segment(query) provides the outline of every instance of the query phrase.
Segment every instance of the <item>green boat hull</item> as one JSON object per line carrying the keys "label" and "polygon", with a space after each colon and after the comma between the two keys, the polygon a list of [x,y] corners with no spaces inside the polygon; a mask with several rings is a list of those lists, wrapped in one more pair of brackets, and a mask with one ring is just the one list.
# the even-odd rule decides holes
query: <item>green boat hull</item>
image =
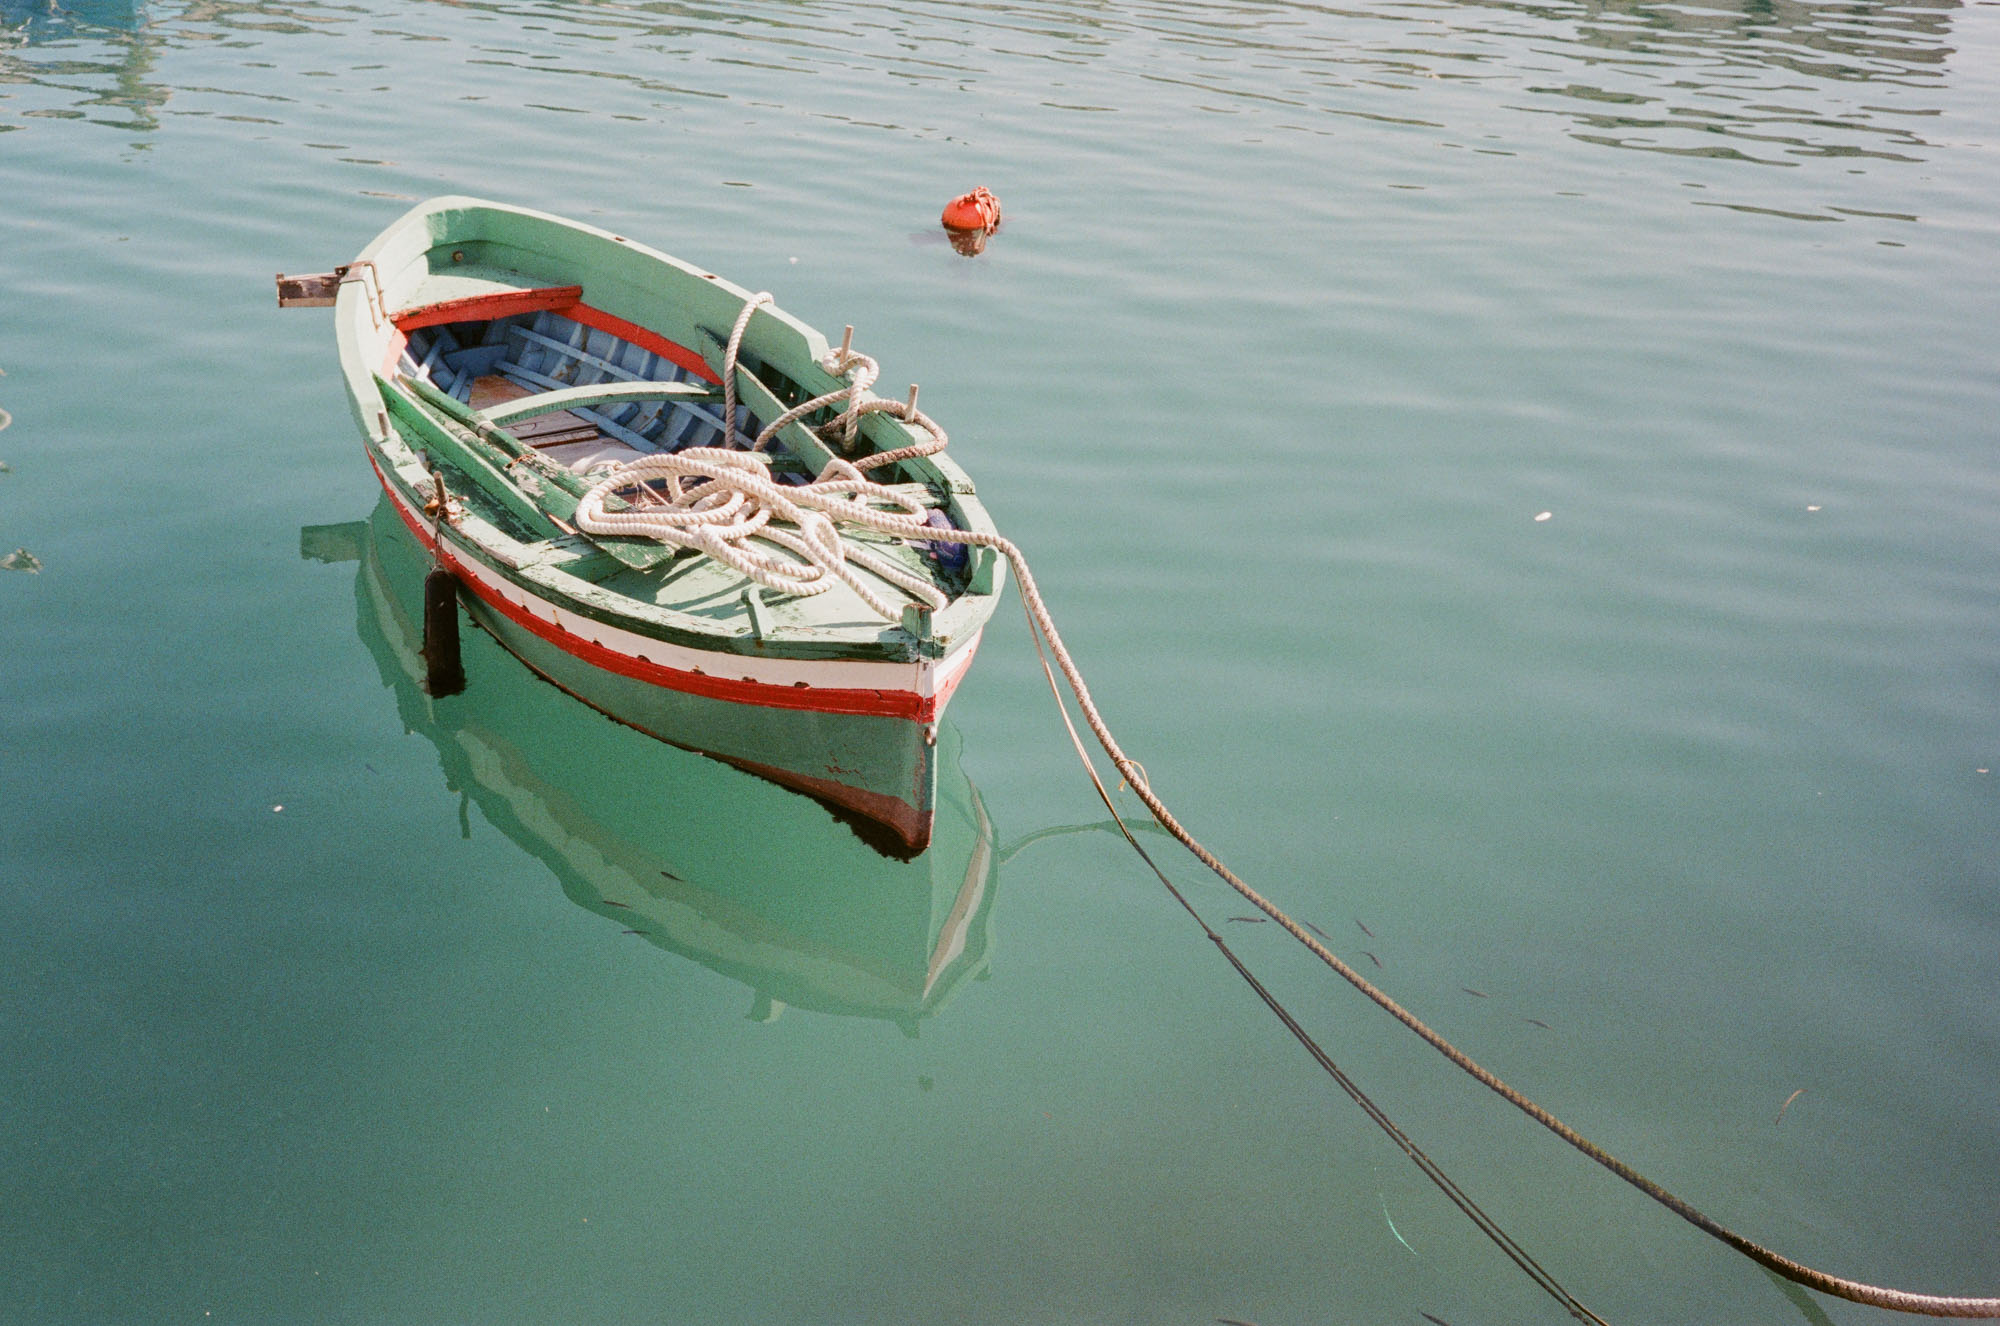
{"label": "green boat hull", "polygon": [[[902,538],[870,545],[947,596],[945,607],[887,622],[847,591],[793,598],[762,589],[722,563],[644,540],[582,535],[570,521],[580,483],[549,459],[565,450],[633,456],[691,445],[703,426],[727,444],[712,388],[724,369],[721,346],[752,296],[721,278],[611,233],[537,212],[449,197],[415,207],[368,246],[332,287],[342,368],[372,466],[402,523],[460,583],[471,618],[541,677],[630,727],[809,793],[883,827],[907,852],[924,849],[936,809],[938,719],[968,669],[1001,588],[1000,564],[990,549],[976,548],[957,565]],[[777,417],[790,401],[832,389],[824,336],[768,303],[747,317],[734,378],[748,422]],[[965,474],[941,455],[888,461],[878,477],[917,498],[951,528],[993,529]],[[844,445],[856,456],[902,450],[923,435],[888,413],[868,415],[856,441],[829,443],[803,419],[780,429],[772,453],[779,468],[809,479]],[[560,421],[562,445],[539,448],[529,431]],[[475,410],[476,392],[513,394]]]}

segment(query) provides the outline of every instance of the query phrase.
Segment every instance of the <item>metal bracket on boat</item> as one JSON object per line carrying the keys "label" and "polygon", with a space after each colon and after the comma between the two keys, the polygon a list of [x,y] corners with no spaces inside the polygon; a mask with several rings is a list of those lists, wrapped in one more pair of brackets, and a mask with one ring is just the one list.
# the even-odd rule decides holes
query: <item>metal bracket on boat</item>
{"label": "metal bracket on boat", "polygon": [[741,599],[746,609],[753,635],[761,642],[772,634],[772,624],[759,586],[753,584],[743,590]]}
{"label": "metal bracket on boat", "polygon": [[433,523],[432,535],[434,544],[442,555],[442,544],[440,538],[440,526],[447,525],[455,527],[464,513],[463,503],[449,493],[442,474],[433,463],[428,471],[433,490],[423,505],[424,513],[432,517]]}
{"label": "metal bracket on boat", "polygon": [[[344,284],[351,281],[362,282],[375,325],[381,327],[390,321],[382,289],[379,274],[372,261],[362,260],[348,265],[340,269],[340,283]],[[365,269],[365,282],[361,269]]]}

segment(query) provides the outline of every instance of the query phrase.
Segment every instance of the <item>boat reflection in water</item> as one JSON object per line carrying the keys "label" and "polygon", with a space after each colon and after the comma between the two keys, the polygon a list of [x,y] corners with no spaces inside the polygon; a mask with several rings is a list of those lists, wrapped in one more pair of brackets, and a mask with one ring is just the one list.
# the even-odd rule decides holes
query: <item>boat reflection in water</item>
{"label": "boat reflection in water", "polygon": [[992,828],[976,790],[958,767],[959,737],[950,723],[940,725],[936,829],[928,851],[907,858],[865,838],[867,824],[841,820],[826,805],[732,767],[624,728],[536,676],[478,631],[465,634],[466,691],[443,699],[426,694],[421,656],[422,584],[430,562],[384,500],[368,520],[302,530],[301,554],[324,562],[357,561],[357,627],[397,701],[404,725],[436,746],[448,786],[474,803],[489,822],[550,867],[573,902],[620,927],[751,987],[753,1018],[769,1021],[787,1006],[894,1021],[908,1034],[986,966],[996,861]]}

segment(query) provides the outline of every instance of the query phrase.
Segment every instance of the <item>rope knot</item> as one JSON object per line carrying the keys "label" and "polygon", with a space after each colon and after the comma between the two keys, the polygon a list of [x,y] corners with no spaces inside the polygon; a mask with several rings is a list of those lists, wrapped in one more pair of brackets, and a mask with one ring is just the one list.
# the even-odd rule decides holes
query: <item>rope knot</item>
{"label": "rope knot", "polygon": [[902,605],[885,597],[878,585],[884,582],[935,611],[950,601],[930,579],[844,537],[841,525],[859,526],[901,540],[919,538],[932,541],[952,535],[969,542],[984,537],[969,531],[941,530],[930,522],[930,510],[919,497],[868,480],[855,465],[835,458],[816,481],[795,486],[774,481],[767,454],[711,447],[643,456],[606,474],[578,500],[575,526],[584,533],[644,537],[699,550],[762,585],[803,598],[845,584],[880,617],[900,622]]}

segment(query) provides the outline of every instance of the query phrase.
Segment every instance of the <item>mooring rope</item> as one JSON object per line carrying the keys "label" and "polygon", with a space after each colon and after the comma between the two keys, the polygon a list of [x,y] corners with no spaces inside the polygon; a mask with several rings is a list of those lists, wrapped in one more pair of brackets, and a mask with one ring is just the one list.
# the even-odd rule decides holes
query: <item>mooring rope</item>
{"label": "mooring rope", "polygon": [[1205,866],[1253,906],[1277,923],[1327,966],[1467,1074],[1577,1150],[1680,1217],[1774,1273],[1814,1290],[1861,1304],[1910,1314],[1952,1318],[2000,1318],[2000,1298],[1925,1294],[1884,1287],[1826,1273],[1782,1255],[1726,1227],[1601,1148],[1472,1059],[1313,938],[1304,927],[1243,881],[1181,825],[1150,787],[1140,766],[1122,751],[1090,697],[1088,687],[1063,643],[1021,552],[1005,538],[951,530],[934,536],[990,544],[1009,558],[1032,622],[1048,645],[1093,735],[1137,796],[1163,828]]}
{"label": "mooring rope", "polygon": [[1580,1322],[1609,1326],[1556,1280],[1490,1216],[1362,1090],[1238,956],[1217,931],[1204,919],[1137,839],[1131,827],[1117,809],[1071,720],[1031,611],[1030,627],[1058,712],[1090,780],[1121,834],[1167,891],[1266,1006],[1344,1092],[1475,1226],[1539,1286]]}
{"label": "mooring rope", "polygon": [[[767,467],[741,452],[705,448],[647,457],[610,473],[579,502],[576,524],[586,532],[639,533],[702,549],[759,582],[792,593],[823,593],[836,579],[850,586],[886,618],[900,613],[855,577],[849,559],[882,576],[885,567],[907,578],[883,577],[935,607],[935,587],[912,588],[916,578],[842,539],[833,524],[851,524],[903,539],[992,548],[1011,565],[1032,625],[1052,655],[1095,739],[1154,819],[1204,866],[1293,937],[1320,961],[1456,1066],[1575,1149],[1691,1224],[1787,1280],[1842,1299],[1907,1314],[1955,1318],[2000,1318],[2000,1298],[1924,1294],[1882,1287],[1816,1270],[1734,1232],[1598,1146],[1472,1059],[1317,941],[1296,921],[1240,878],[1186,830],[1151,788],[1142,766],[1125,754],[1099,712],[1018,547],[997,533],[934,526],[918,502],[864,478],[861,470],[943,448],[945,435],[910,403],[863,399],[875,362],[844,345],[821,366],[851,377],[847,387],[807,401],[764,427],[752,449],[752,456],[791,421],[839,400],[846,407],[839,423],[879,409],[910,420],[930,435],[924,443],[857,461],[832,460],[813,485],[784,486],[770,480]],[[615,513],[603,511],[603,498],[620,489],[642,488],[650,478],[665,478],[673,495],[665,506]],[[725,440],[733,436],[735,360],[751,313],[770,297],[759,294],[741,313],[730,338],[725,364]],[[777,542],[807,561],[806,566],[741,547],[752,536]],[[771,527],[773,516],[798,527],[798,535]],[[890,512],[869,504],[885,501],[898,507]]]}
{"label": "mooring rope", "polygon": [[725,449],[733,446],[736,435],[737,397],[736,392],[736,369],[742,340],[752,315],[759,306],[774,303],[770,292],[758,292],[747,301],[737,317],[726,345],[722,377],[724,397],[721,444]]}
{"label": "mooring rope", "polygon": [[[830,375],[848,379],[845,386],[799,403],[762,427],[750,450],[763,451],[785,427],[825,407],[839,403],[843,412],[824,430],[851,446],[864,415],[887,412],[926,432],[923,441],[849,461],[855,470],[863,472],[944,450],[949,438],[937,423],[917,409],[917,388],[913,385],[907,403],[867,395],[880,373],[876,360],[851,348],[853,327],[849,325],[841,345],[819,360],[819,367]],[[724,393],[723,447],[731,446],[735,436],[736,380],[742,340],[754,310],[774,301],[767,291],[752,295],[738,315],[725,348],[722,370]]]}

